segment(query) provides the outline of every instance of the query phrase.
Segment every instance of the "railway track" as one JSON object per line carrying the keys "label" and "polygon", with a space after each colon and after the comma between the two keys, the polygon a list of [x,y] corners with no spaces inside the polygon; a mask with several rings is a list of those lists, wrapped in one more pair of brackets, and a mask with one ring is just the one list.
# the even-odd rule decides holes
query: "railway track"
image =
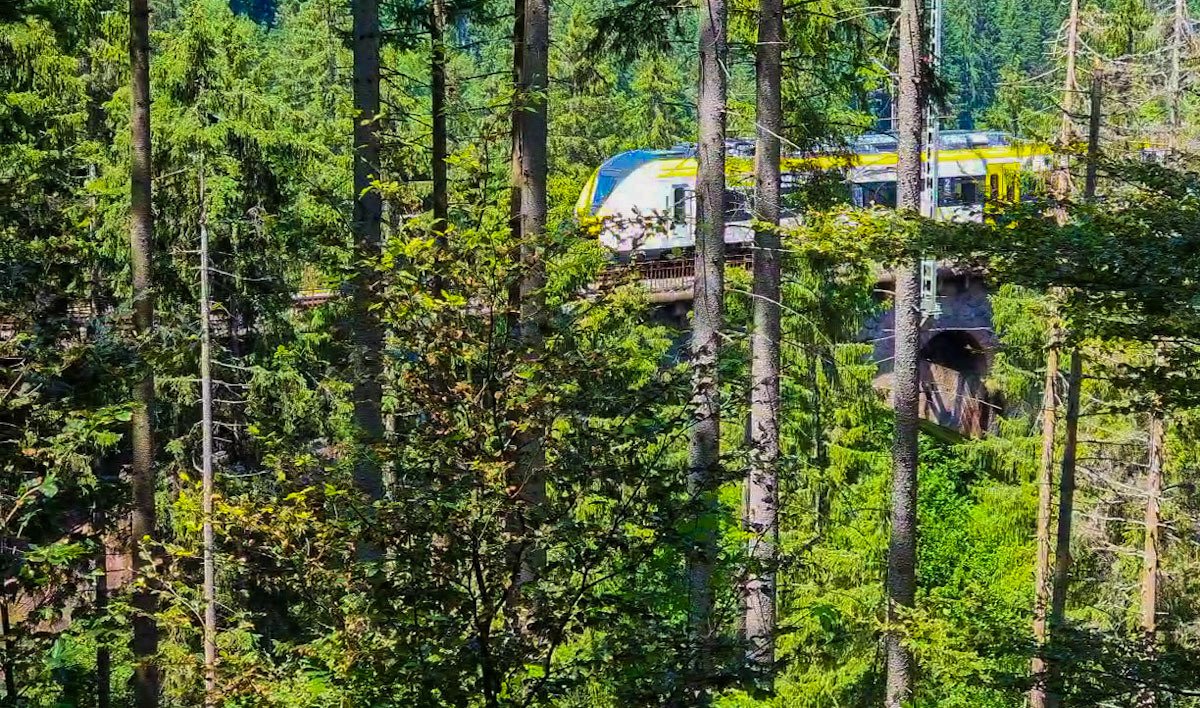
{"label": "railway track", "polygon": [[[679,302],[691,300],[695,273],[693,257],[639,261],[626,264],[614,265],[604,272],[597,284],[598,289],[605,289],[635,279],[648,291],[650,301],[656,303]],[[747,250],[737,250],[726,255],[726,267],[748,269],[752,268],[752,253]]]}
{"label": "railway track", "polygon": [[[651,302],[659,303],[691,300],[694,277],[694,259],[690,257],[635,261],[628,263],[615,263],[604,271],[590,290],[599,291],[606,290],[631,281],[637,281],[648,291]],[[340,296],[337,291],[325,289],[313,289],[298,292],[294,297],[295,305],[300,308],[315,307],[326,303]],[[746,249],[729,253],[726,258],[726,267],[748,269],[752,268],[752,253]]]}

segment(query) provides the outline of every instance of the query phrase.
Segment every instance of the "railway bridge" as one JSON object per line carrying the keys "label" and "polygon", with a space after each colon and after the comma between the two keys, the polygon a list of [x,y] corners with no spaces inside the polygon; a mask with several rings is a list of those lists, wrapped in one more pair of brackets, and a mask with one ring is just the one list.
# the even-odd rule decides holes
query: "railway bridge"
{"label": "railway bridge", "polygon": [[[942,264],[936,267],[936,308],[923,322],[921,336],[921,411],[930,431],[971,436],[982,435],[990,429],[998,404],[986,389],[986,378],[998,342],[993,327],[988,285],[980,272]],[[694,270],[691,258],[637,263],[625,268],[636,269],[638,277],[656,308],[656,317],[683,329],[687,328],[693,290]],[[892,272],[879,269],[875,291],[885,305],[881,314],[869,321],[861,333],[861,341],[875,345],[873,357],[880,367],[874,384],[887,395],[892,388],[893,330],[894,314],[889,305],[894,287]],[[750,253],[730,253],[726,267],[750,269]]]}
{"label": "railway bridge", "polygon": [[[937,313],[926,318],[921,333],[921,411],[927,422],[939,431],[974,436],[987,432],[999,407],[987,390],[985,382],[997,343],[986,281],[978,271],[944,266],[937,269]],[[636,278],[647,291],[656,319],[686,331],[693,290],[693,260],[689,258],[639,262],[611,269],[596,287],[602,288],[626,277]],[[883,312],[865,325],[860,340],[874,344],[874,359],[879,364],[876,386],[886,393],[892,388],[893,312],[886,305]],[[295,298],[296,307],[305,308],[320,305],[338,296],[334,292],[322,290],[298,293]],[[894,283],[890,273],[881,269],[877,276],[876,294],[886,303],[890,301]],[[727,268],[751,268],[750,252],[733,252],[728,255]],[[85,326],[90,316],[84,303],[77,303],[67,311],[80,327]],[[15,335],[13,323],[0,321],[0,342]]]}
{"label": "railway bridge", "polygon": [[[921,411],[930,432],[979,436],[989,431],[999,405],[987,390],[985,382],[997,344],[987,282],[978,271],[941,264],[936,269],[936,313],[926,317],[921,331]],[[641,261],[613,267],[596,286],[603,289],[632,276],[646,289],[656,319],[684,331],[690,327],[688,319],[693,292],[694,260],[687,258]],[[887,305],[892,299],[893,276],[882,268],[877,273],[876,295],[886,304],[882,312],[865,325],[860,340],[874,345],[873,357],[880,367],[874,384],[887,395],[892,388],[893,312]],[[335,295],[327,290],[297,294],[297,306],[314,306],[327,301]],[[735,251],[727,254],[726,267],[748,269],[753,265],[750,251]]]}

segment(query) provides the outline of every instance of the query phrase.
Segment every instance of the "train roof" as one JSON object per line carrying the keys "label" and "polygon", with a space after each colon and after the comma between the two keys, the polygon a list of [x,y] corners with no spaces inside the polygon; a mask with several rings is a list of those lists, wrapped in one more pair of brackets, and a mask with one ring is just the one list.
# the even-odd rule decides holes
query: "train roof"
{"label": "train roof", "polygon": [[[582,213],[593,213],[605,201],[620,182],[639,168],[651,162],[673,159],[690,159],[696,157],[696,145],[681,144],[665,149],[636,149],[619,153],[606,160],[598,169],[576,207]],[[784,158],[810,158],[820,156],[849,155],[879,155],[894,154],[898,148],[898,137],[893,133],[866,133],[840,142],[831,141],[819,144],[808,150],[799,150],[784,154]],[[1008,133],[1000,131],[947,130],[939,133],[938,149],[946,151],[1006,147],[1023,142]],[[755,140],[746,138],[726,139],[726,155],[737,158],[752,158],[755,153]],[[590,200],[585,198],[590,190]]]}
{"label": "train roof", "polygon": [[645,164],[662,159],[685,158],[695,156],[695,147],[690,145],[681,145],[667,149],[637,149],[618,153],[604,162],[596,172],[589,213],[594,212],[604,201],[624,178]]}
{"label": "train roof", "polygon": [[[811,149],[790,151],[785,157],[802,157],[815,155],[840,153],[865,154],[894,153],[898,148],[898,136],[893,133],[864,133],[841,142],[831,141],[819,143]],[[939,132],[938,150],[955,150],[994,147],[1006,147],[1020,141],[1010,134],[1002,131],[947,130]],[[726,140],[726,152],[730,157],[753,157],[755,153],[755,140],[751,138],[734,138]],[[674,147],[671,151],[689,156],[694,153],[695,147],[691,143]]]}

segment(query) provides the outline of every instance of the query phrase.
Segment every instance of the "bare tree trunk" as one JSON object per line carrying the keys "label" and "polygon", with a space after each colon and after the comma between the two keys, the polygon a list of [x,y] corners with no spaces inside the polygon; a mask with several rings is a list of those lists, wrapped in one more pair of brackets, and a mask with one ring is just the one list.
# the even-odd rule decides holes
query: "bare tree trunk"
{"label": "bare tree trunk", "polygon": [[549,0],[524,0],[524,29],[522,41],[522,83],[525,90],[519,120],[520,138],[520,222],[522,235],[521,250],[521,336],[531,349],[540,348],[545,316],[544,289],[545,279],[544,264],[541,259],[542,241],[545,237],[547,218],[547,113],[549,22]]}
{"label": "bare tree trunk", "polygon": [[818,472],[814,502],[815,524],[815,534],[822,534],[829,515],[829,485],[822,479],[828,466],[828,455],[823,426],[823,407],[819,374],[820,366],[826,354],[825,346],[816,343],[808,355],[808,376],[811,392],[812,438],[813,461]]}
{"label": "bare tree trunk", "polygon": [[[544,290],[546,277],[542,255],[547,219],[547,107],[549,28],[549,0],[525,0],[521,63],[522,101],[518,119],[519,167],[520,230],[519,333],[524,356],[535,361],[541,356],[546,319]],[[544,456],[542,431],[535,425],[517,434],[516,464],[510,484],[510,493],[517,504],[521,539],[518,569],[513,582],[513,596],[521,606],[519,626],[529,632],[529,609],[520,597],[523,587],[536,579],[544,563],[544,553],[531,538],[545,500]]]}
{"label": "bare tree trunk", "polygon": [[1044,708],[1055,703],[1048,695],[1047,688],[1049,671],[1043,650],[1048,640],[1047,617],[1051,593],[1051,570],[1050,563],[1053,473],[1057,420],[1057,404],[1056,387],[1059,374],[1059,350],[1061,335],[1057,322],[1052,327],[1047,355],[1042,410],[1042,447],[1038,478],[1038,508],[1036,530],[1035,600],[1033,618],[1033,633],[1037,648],[1031,667],[1034,682],[1030,692],[1030,701],[1032,708]]}
{"label": "bare tree trunk", "polygon": [[213,426],[211,360],[211,333],[209,251],[204,165],[201,160],[199,181],[200,215],[199,223],[200,243],[200,370],[202,421],[202,451],[201,455],[202,493],[202,515],[204,634],[203,638],[205,686],[205,707],[210,708],[216,707],[217,620],[215,590],[215,545],[213,523]]}
{"label": "bare tree trunk", "polygon": [[[509,227],[513,243],[518,245],[522,243],[521,230],[521,130],[520,121],[525,91],[523,77],[525,0],[514,0],[513,51],[511,73],[513,92],[511,115],[512,149],[510,159],[510,169],[514,180],[510,190]],[[512,282],[508,295],[508,311],[506,319],[509,334],[515,333],[519,326],[520,290],[520,281],[517,279]]]}
{"label": "bare tree trunk", "polygon": [[[1070,549],[1076,481],[1076,461],[1082,375],[1082,355],[1077,347],[1071,353],[1067,383],[1066,410],[1064,421],[1064,438],[1059,487],[1059,496],[1054,568],[1051,584],[1051,599],[1049,619],[1050,636],[1064,624],[1066,599],[1072,560]],[[1062,693],[1060,668],[1056,662],[1047,661],[1047,691],[1045,705],[1052,708],[1060,704]]]}
{"label": "bare tree trunk", "polygon": [[[153,259],[152,162],[150,118],[149,54],[149,17],[148,0],[130,0],[131,118],[131,261],[134,331],[141,342],[150,336],[154,327]],[[135,576],[145,568],[146,541],[154,537],[156,523],[153,412],[156,397],[153,370],[143,361],[142,377],[134,386],[134,408],[131,420],[132,463],[131,468],[132,505],[131,530],[132,568]],[[133,680],[136,705],[140,708],[152,708],[158,705],[159,671],[157,660],[158,630],[156,621],[157,599],[149,587],[140,584],[134,591],[133,603],[136,610],[133,620],[132,648],[136,663]]]}
{"label": "bare tree trunk", "polygon": [[1084,193],[1085,200],[1089,202],[1094,200],[1097,188],[1098,176],[1100,135],[1102,120],[1102,103],[1104,75],[1101,68],[1098,64],[1093,70],[1090,98],[1089,126]]}
{"label": "bare tree trunk", "polygon": [[1059,498],[1054,571],[1052,586],[1050,618],[1051,631],[1062,625],[1065,615],[1066,594],[1071,564],[1070,546],[1075,488],[1076,462],[1082,376],[1082,354],[1076,348],[1071,354],[1067,383],[1066,410],[1064,421],[1064,440],[1059,487]]}
{"label": "bare tree trunk", "polygon": [[[919,422],[920,272],[920,262],[903,263],[896,271],[894,309],[893,403],[895,417],[895,437],[893,449],[893,484],[887,584],[889,629],[885,637],[887,659],[886,706],[897,708],[911,700],[914,694],[915,669],[913,657],[897,628],[903,611],[914,606],[916,578],[918,435]],[[922,3],[915,0],[901,0],[899,22],[899,69],[897,111],[898,129],[897,208],[915,215],[921,207],[923,122],[927,103],[922,57],[924,42]]]}
{"label": "bare tree trunk", "polygon": [[[107,613],[108,603],[107,558],[109,547],[102,531],[107,524],[105,510],[98,504],[93,514],[93,527],[99,535],[100,544],[97,554],[97,572],[94,591],[94,602],[97,616],[102,617]],[[111,704],[111,652],[107,642],[104,638],[98,636],[96,652],[96,708],[109,708]]]}
{"label": "bare tree trunk", "polygon": [[[447,57],[445,39],[447,21],[445,0],[431,0],[429,23],[431,42],[430,69],[431,103],[431,179],[431,205],[433,216],[433,229],[438,249],[444,258],[447,245],[448,209],[448,152],[446,102],[446,69]],[[445,282],[438,267],[431,281],[432,294],[439,298],[445,287]],[[391,416],[388,421],[388,438],[394,434],[395,422]]]}
{"label": "bare tree trunk", "polygon": [[10,624],[8,602],[0,602],[0,633],[3,637],[5,646],[5,654],[3,664],[5,683],[5,701],[7,705],[18,706],[18,695],[16,681],[16,668],[14,658],[14,646],[12,640],[12,632]]}
{"label": "bare tree trunk", "polygon": [[[1052,329],[1048,354],[1043,412],[1043,448],[1038,480],[1039,498],[1036,535],[1038,552],[1035,573],[1035,597],[1033,629],[1037,652],[1030,665],[1034,683],[1030,691],[1030,703],[1033,708],[1052,708],[1058,705],[1058,693],[1050,684],[1057,682],[1057,667],[1045,656],[1044,648],[1049,639],[1049,628],[1061,622],[1061,614],[1047,624],[1047,595],[1050,596],[1050,616],[1054,615],[1054,600],[1060,593],[1065,607],[1066,568],[1062,565],[1064,554],[1069,559],[1070,515],[1064,519],[1061,496],[1057,532],[1055,562],[1052,572],[1049,563],[1049,527],[1052,514],[1052,464],[1057,421],[1054,412],[1055,401],[1053,387],[1058,375],[1058,342],[1062,335],[1056,323]],[[1074,109],[1077,86],[1076,69],[1079,17],[1079,0],[1071,0],[1066,27],[1067,42],[1058,148],[1062,153],[1053,176],[1052,187],[1057,202],[1056,217],[1059,225],[1065,225],[1068,218],[1066,203],[1071,193],[1070,168],[1068,151],[1074,135]],[[1065,452],[1060,490],[1065,493],[1068,472]],[[1071,491],[1073,495],[1073,465],[1070,471]]]}
{"label": "bare tree trunk", "polygon": [[[108,514],[104,505],[106,501],[103,491],[109,478],[119,478],[119,471],[109,471],[107,461],[100,460],[97,469],[96,499],[92,517],[92,530],[99,541],[95,561],[96,571],[93,601],[96,615],[102,618],[107,614],[109,597],[107,573],[107,561],[109,550],[109,540],[104,536],[108,523]],[[107,640],[102,636],[96,636],[96,708],[109,708],[111,704],[111,651]],[[100,295],[102,274],[99,267],[93,263],[91,276],[90,307],[92,319],[98,320],[106,308]],[[94,95],[89,102],[89,129],[93,135],[99,135],[101,119],[97,100]],[[96,199],[94,195],[89,198],[89,234],[95,239],[97,230]],[[97,175],[97,166],[93,163],[89,168],[88,178],[93,181]],[[89,63],[84,73],[91,73]]]}
{"label": "bare tree trunk", "polygon": [[1077,89],[1076,66],[1078,48],[1079,0],[1071,0],[1066,29],[1067,38],[1065,75],[1062,93],[1062,109],[1058,149],[1064,152],[1060,155],[1059,164],[1054,175],[1054,193],[1059,202],[1057,214],[1060,225],[1066,222],[1065,200],[1071,195],[1069,161],[1066,151],[1069,147],[1074,135],[1073,114]]}
{"label": "bare tree trunk", "polygon": [[780,450],[780,343],[781,335],[780,236],[774,228],[780,222],[780,153],[782,124],[781,73],[783,34],[783,0],[760,0],[756,58],[757,104],[757,145],[755,155],[755,219],[770,226],[757,230],[754,255],[753,322],[751,341],[751,456],[743,523],[750,537],[748,552],[751,565],[744,592],[744,620],[748,660],[757,665],[768,680],[772,679],[775,653],[776,601],[775,561],[779,535],[778,520],[778,470]]}
{"label": "bare tree trunk", "polygon": [[723,313],[725,207],[725,167],[727,8],[725,0],[702,0],[699,24],[698,145],[698,167],[696,184],[697,214],[695,237],[694,315],[691,344],[694,416],[689,443],[689,492],[699,505],[697,531],[688,552],[690,623],[695,652],[688,682],[697,704],[708,704],[707,681],[717,631],[713,621],[713,576],[717,550],[716,535],[706,520],[714,511],[720,467],[720,393],[718,361]]}
{"label": "bare tree trunk", "polygon": [[1187,19],[1187,0],[1175,0],[1172,35],[1171,64],[1168,79],[1168,116],[1169,122],[1168,145],[1173,150],[1178,148],[1179,134],[1182,125],[1180,107],[1181,94],[1180,73],[1181,54],[1186,39],[1185,35]]}
{"label": "bare tree trunk", "polygon": [[446,57],[445,32],[447,22],[445,0],[432,0],[430,4],[431,62],[430,66],[432,102],[431,108],[432,132],[431,138],[432,146],[432,208],[434,220],[434,229],[444,249],[448,214],[447,147],[446,88]]}
{"label": "bare tree trunk", "polygon": [[353,224],[356,270],[351,286],[353,299],[350,325],[355,349],[353,418],[362,447],[354,469],[355,484],[373,500],[384,497],[381,468],[374,449],[384,438],[384,427],[381,410],[383,330],[377,314],[370,304],[376,299],[373,290],[374,270],[371,264],[381,251],[382,194],[374,184],[379,178],[380,37],[378,0],[353,0],[353,80],[355,113],[354,136],[354,203]]}
{"label": "bare tree trunk", "polygon": [[[1157,404],[1149,420],[1149,442],[1146,492],[1144,557],[1140,594],[1141,605],[1140,622],[1146,652],[1152,656],[1156,651],[1157,619],[1157,605],[1159,578],[1159,560],[1160,526],[1159,507],[1162,488],[1162,473],[1165,450],[1165,428],[1163,412]],[[1153,688],[1145,688],[1137,700],[1140,708],[1153,708],[1157,703],[1157,695]]]}
{"label": "bare tree trunk", "polygon": [[[1072,560],[1070,553],[1073,519],[1074,496],[1076,484],[1076,461],[1080,396],[1082,381],[1082,355],[1077,346],[1071,353],[1067,383],[1064,441],[1059,488],[1059,504],[1056,533],[1054,566],[1050,594],[1049,629],[1050,635],[1064,623],[1066,599]],[[1100,124],[1101,75],[1098,70],[1093,75],[1084,197],[1086,201],[1093,201],[1096,190]],[[1038,658],[1034,663],[1035,688],[1031,691],[1031,702],[1036,706],[1057,707],[1062,697],[1061,670],[1056,662],[1040,657],[1045,660],[1042,675],[1038,671]],[[1065,224],[1066,217],[1065,209],[1059,208],[1059,224]],[[1036,692],[1043,690],[1042,702],[1038,704]],[[1039,640],[1039,645],[1045,644],[1044,634]],[[1035,638],[1037,633],[1035,617]]]}

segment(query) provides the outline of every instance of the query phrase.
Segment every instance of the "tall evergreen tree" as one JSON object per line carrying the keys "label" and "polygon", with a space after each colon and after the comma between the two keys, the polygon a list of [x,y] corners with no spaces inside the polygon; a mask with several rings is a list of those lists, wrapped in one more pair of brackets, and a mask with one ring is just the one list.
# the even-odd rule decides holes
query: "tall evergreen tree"
{"label": "tall evergreen tree", "polygon": [[[514,174],[514,183],[519,186],[520,220],[519,319],[520,342],[525,356],[533,362],[542,356],[547,313],[545,296],[546,276],[543,250],[546,242],[547,210],[547,102],[549,83],[550,0],[524,0],[521,42],[521,105],[517,124],[518,130],[519,174]],[[516,574],[512,582],[514,596],[523,605],[522,592],[524,587],[535,579],[545,561],[544,551],[536,541],[536,527],[546,501],[545,456],[542,431],[535,422],[525,421],[518,423],[516,463],[510,489],[518,508],[520,544]],[[528,608],[521,607],[519,624],[528,630]]]}
{"label": "tall evergreen tree", "polygon": [[354,167],[353,172],[354,200],[352,227],[354,242],[354,273],[351,283],[351,317],[348,325],[355,349],[353,406],[354,418],[361,444],[355,474],[358,487],[370,497],[377,499],[383,497],[383,485],[376,447],[384,437],[382,410],[382,366],[383,332],[374,303],[374,264],[381,247],[382,199],[378,184],[380,177],[380,29],[378,0],[353,0]]}
{"label": "tall evergreen tree", "polygon": [[430,0],[429,13],[429,24],[431,39],[430,72],[431,106],[431,144],[432,152],[431,163],[432,193],[431,201],[435,232],[442,234],[440,238],[444,241],[448,222],[448,145],[447,141],[446,80],[447,49],[446,45],[447,9],[445,0]]}
{"label": "tall evergreen tree", "polygon": [[[1053,564],[1050,560],[1050,519],[1052,508],[1052,469],[1057,429],[1055,386],[1059,376],[1059,360],[1063,331],[1055,318],[1048,339],[1042,422],[1043,454],[1038,478],[1039,500],[1036,537],[1038,558],[1035,573],[1034,636],[1039,648],[1031,664],[1034,682],[1030,694],[1030,703],[1036,708],[1054,708],[1061,700],[1057,664],[1045,654],[1044,648],[1063,618],[1068,573],[1074,490],[1075,438],[1078,430],[1079,388],[1081,384],[1081,359],[1077,348],[1071,350],[1067,388],[1066,438],[1060,468],[1058,513]],[[1070,0],[1066,23],[1065,64],[1058,143],[1061,154],[1052,178],[1054,195],[1057,201],[1056,218],[1059,224],[1067,223],[1067,207],[1071,194],[1069,152],[1075,134],[1073,113],[1076,102],[1077,84],[1076,68],[1080,15],[1079,0]],[[1051,296],[1056,298],[1062,294],[1056,292]]]}
{"label": "tall evergreen tree", "polygon": [[1182,126],[1181,103],[1181,61],[1188,41],[1187,37],[1189,24],[1187,0],[1175,0],[1172,21],[1170,60],[1167,85],[1168,111],[1168,145],[1173,149],[1178,147]]}
{"label": "tall evergreen tree", "polygon": [[715,523],[716,490],[720,473],[720,383],[718,365],[723,318],[725,231],[725,139],[727,83],[727,8],[725,0],[702,0],[699,24],[699,77],[697,101],[698,124],[695,243],[691,356],[694,416],[689,441],[689,492],[699,511],[688,557],[688,578],[690,593],[690,625],[695,642],[689,680],[698,702],[707,703],[708,691],[706,684],[717,632],[713,614],[715,565],[717,550]]}
{"label": "tall evergreen tree", "polygon": [[1037,548],[1034,576],[1035,590],[1033,632],[1038,648],[1031,665],[1034,682],[1030,695],[1030,704],[1036,708],[1051,705],[1046,692],[1047,670],[1044,651],[1049,635],[1047,623],[1051,593],[1051,543],[1053,468],[1055,455],[1057,420],[1057,384],[1059,376],[1059,360],[1060,336],[1055,322],[1048,347],[1041,414],[1041,455],[1037,476],[1038,497],[1037,516],[1035,536]]}
{"label": "tall evergreen tree", "polygon": [[[152,162],[150,116],[150,77],[149,9],[147,0],[130,0],[130,49],[132,110],[130,123],[132,132],[131,193],[131,268],[133,292],[134,329],[143,347],[154,330],[154,282],[153,277],[154,221],[152,195]],[[146,556],[154,548],[149,542],[156,534],[155,491],[156,485],[154,430],[155,385],[153,369],[143,360],[144,369],[134,388],[134,408],[131,423],[132,464],[131,483],[133,504],[130,530],[134,572],[144,569]],[[149,585],[144,583],[135,590],[132,647],[137,660],[134,675],[135,699],[139,708],[154,708],[159,702],[158,630],[156,621],[157,599]]]}
{"label": "tall evergreen tree", "polygon": [[[895,273],[894,308],[894,347],[892,393],[895,422],[891,524],[888,552],[887,586],[889,630],[885,638],[887,653],[886,705],[890,708],[899,708],[913,698],[916,668],[911,650],[905,646],[901,633],[895,626],[915,603],[916,580],[918,434],[919,430],[920,266],[918,262],[907,261],[899,264]],[[897,102],[898,163],[896,169],[898,210],[916,213],[921,207],[923,125],[927,107],[922,4],[914,0],[901,0],[898,37],[899,48]]]}
{"label": "tall evergreen tree", "polygon": [[778,232],[781,207],[780,170],[782,118],[781,73],[783,38],[783,5],[781,0],[760,0],[756,53],[757,104],[756,109],[757,142],[755,154],[755,219],[762,224],[755,236],[751,347],[751,394],[750,427],[751,463],[746,481],[745,528],[751,536],[748,551],[752,567],[745,582],[744,623],[749,658],[769,674],[773,671],[776,622],[775,562],[779,537],[778,512],[780,437],[781,242]]}

